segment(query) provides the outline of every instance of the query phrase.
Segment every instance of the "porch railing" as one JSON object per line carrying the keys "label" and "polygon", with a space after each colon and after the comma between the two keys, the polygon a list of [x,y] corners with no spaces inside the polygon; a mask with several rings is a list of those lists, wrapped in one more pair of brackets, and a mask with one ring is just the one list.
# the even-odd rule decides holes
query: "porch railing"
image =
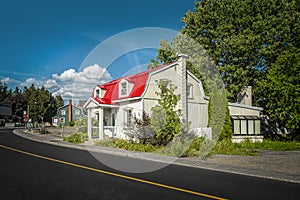
{"label": "porch railing", "polygon": [[115,137],[117,134],[118,130],[118,126],[104,126],[104,134],[110,137]]}
{"label": "porch railing", "polygon": [[[117,134],[118,130],[118,126],[104,126],[104,135],[108,136],[109,137],[115,137]],[[92,138],[98,138],[99,136],[99,127],[97,126],[93,126],[92,129]]]}

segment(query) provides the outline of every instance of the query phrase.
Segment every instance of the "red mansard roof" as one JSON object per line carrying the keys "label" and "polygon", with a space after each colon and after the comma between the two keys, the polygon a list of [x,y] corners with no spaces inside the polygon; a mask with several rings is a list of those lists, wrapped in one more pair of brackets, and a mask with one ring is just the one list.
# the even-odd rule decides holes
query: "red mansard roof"
{"label": "red mansard roof", "polygon": [[[170,65],[173,63],[168,63],[170,64],[163,65],[146,71],[131,75],[116,79],[99,86],[102,90],[106,90],[105,95],[101,98],[95,98],[92,94],[92,98],[98,102],[100,104],[114,104],[113,101],[117,100],[128,99],[136,97],[140,97],[143,93],[146,87],[147,81],[149,77],[149,74],[152,72]],[[133,84],[133,87],[129,95],[124,97],[119,97],[119,82],[123,79],[124,79]]]}

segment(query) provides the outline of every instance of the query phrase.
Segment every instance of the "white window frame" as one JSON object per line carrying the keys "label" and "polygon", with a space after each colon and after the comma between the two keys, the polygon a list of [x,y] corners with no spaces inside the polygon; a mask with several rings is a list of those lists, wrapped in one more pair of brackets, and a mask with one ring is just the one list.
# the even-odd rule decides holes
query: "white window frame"
{"label": "white window frame", "polygon": [[133,109],[131,108],[125,108],[124,111],[124,123],[125,127],[129,128],[132,127],[133,123]]}
{"label": "white window frame", "polygon": [[60,119],[60,123],[63,123],[64,125],[65,121],[65,118],[63,117],[61,118]]}
{"label": "white window frame", "polygon": [[192,99],[193,97],[193,85],[189,83],[187,85],[187,98]]}
{"label": "white window frame", "polygon": [[61,110],[61,115],[66,115],[66,110]]}
{"label": "white window frame", "polygon": [[232,117],[233,133],[235,135],[261,135],[261,121],[258,117],[248,116],[234,116]]}
{"label": "white window frame", "polygon": [[95,92],[95,96],[96,98],[100,98],[100,89],[96,89]]}
{"label": "white window frame", "polygon": [[128,82],[120,82],[120,96],[127,96],[128,94]]}

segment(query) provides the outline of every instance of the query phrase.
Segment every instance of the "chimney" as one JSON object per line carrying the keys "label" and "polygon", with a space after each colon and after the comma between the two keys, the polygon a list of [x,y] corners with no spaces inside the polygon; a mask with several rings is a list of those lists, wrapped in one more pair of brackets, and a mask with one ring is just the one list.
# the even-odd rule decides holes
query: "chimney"
{"label": "chimney", "polygon": [[244,105],[251,106],[252,106],[252,86],[245,86],[242,90],[237,96],[237,102]]}
{"label": "chimney", "polygon": [[188,57],[188,55],[183,54],[179,54],[177,55],[178,57],[179,70],[181,77],[181,83],[180,81],[181,89],[180,87],[181,94],[180,92],[181,100],[182,120],[183,122],[187,122],[188,121],[187,96],[187,75],[186,64],[186,60]]}
{"label": "chimney", "polygon": [[70,98],[68,105],[68,122],[71,122],[72,120],[72,101]]}

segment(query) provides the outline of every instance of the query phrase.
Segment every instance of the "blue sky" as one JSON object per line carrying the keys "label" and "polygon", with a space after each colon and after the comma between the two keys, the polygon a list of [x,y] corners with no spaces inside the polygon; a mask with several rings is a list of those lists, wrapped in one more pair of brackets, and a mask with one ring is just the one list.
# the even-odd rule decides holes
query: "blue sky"
{"label": "blue sky", "polygon": [[[177,31],[181,29],[183,24],[180,20],[188,10],[193,10],[194,1],[166,0],[138,1],[134,0],[120,1],[102,1],[98,0],[70,1],[57,0],[47,1],[37,1],[29,0],[25,1],[11,0],[9,1],[1,1],[0,6],[0,75],[0,80],[7,83],[11,88],[19,85],[21,89],[26,85],[33,83],[38,86],[45,86],[54,93],[61,94],[65,99],[76,95],[67,87],[78,87],[71,84],[75,77],[81,81],[91,78],[83,73],[94,75],[90,80],[90,84],[96,84],[97,73],[102,73],[103,79],[99,83],[122,76],[132,69],[145,64],[156,55],[156,48],[149,48],[135,50],[122,55],[111,62],[109,66],[104,66],[100,63],[89,63],[89,66],[82,66],[83,62],[92,50],[105,41],[116,35],[129,30],[146,27],[159,27]],[[112,51],[119,46],[112,43],[113,47]],[[160,41],[154,41],[157,46]],[[85,93],[90,90],[86,88]],[[77,98],[84,98],[83,95]],[[144,39],[147,40],[147,34]],[[100,60],[102,55],[99,55]]]}

